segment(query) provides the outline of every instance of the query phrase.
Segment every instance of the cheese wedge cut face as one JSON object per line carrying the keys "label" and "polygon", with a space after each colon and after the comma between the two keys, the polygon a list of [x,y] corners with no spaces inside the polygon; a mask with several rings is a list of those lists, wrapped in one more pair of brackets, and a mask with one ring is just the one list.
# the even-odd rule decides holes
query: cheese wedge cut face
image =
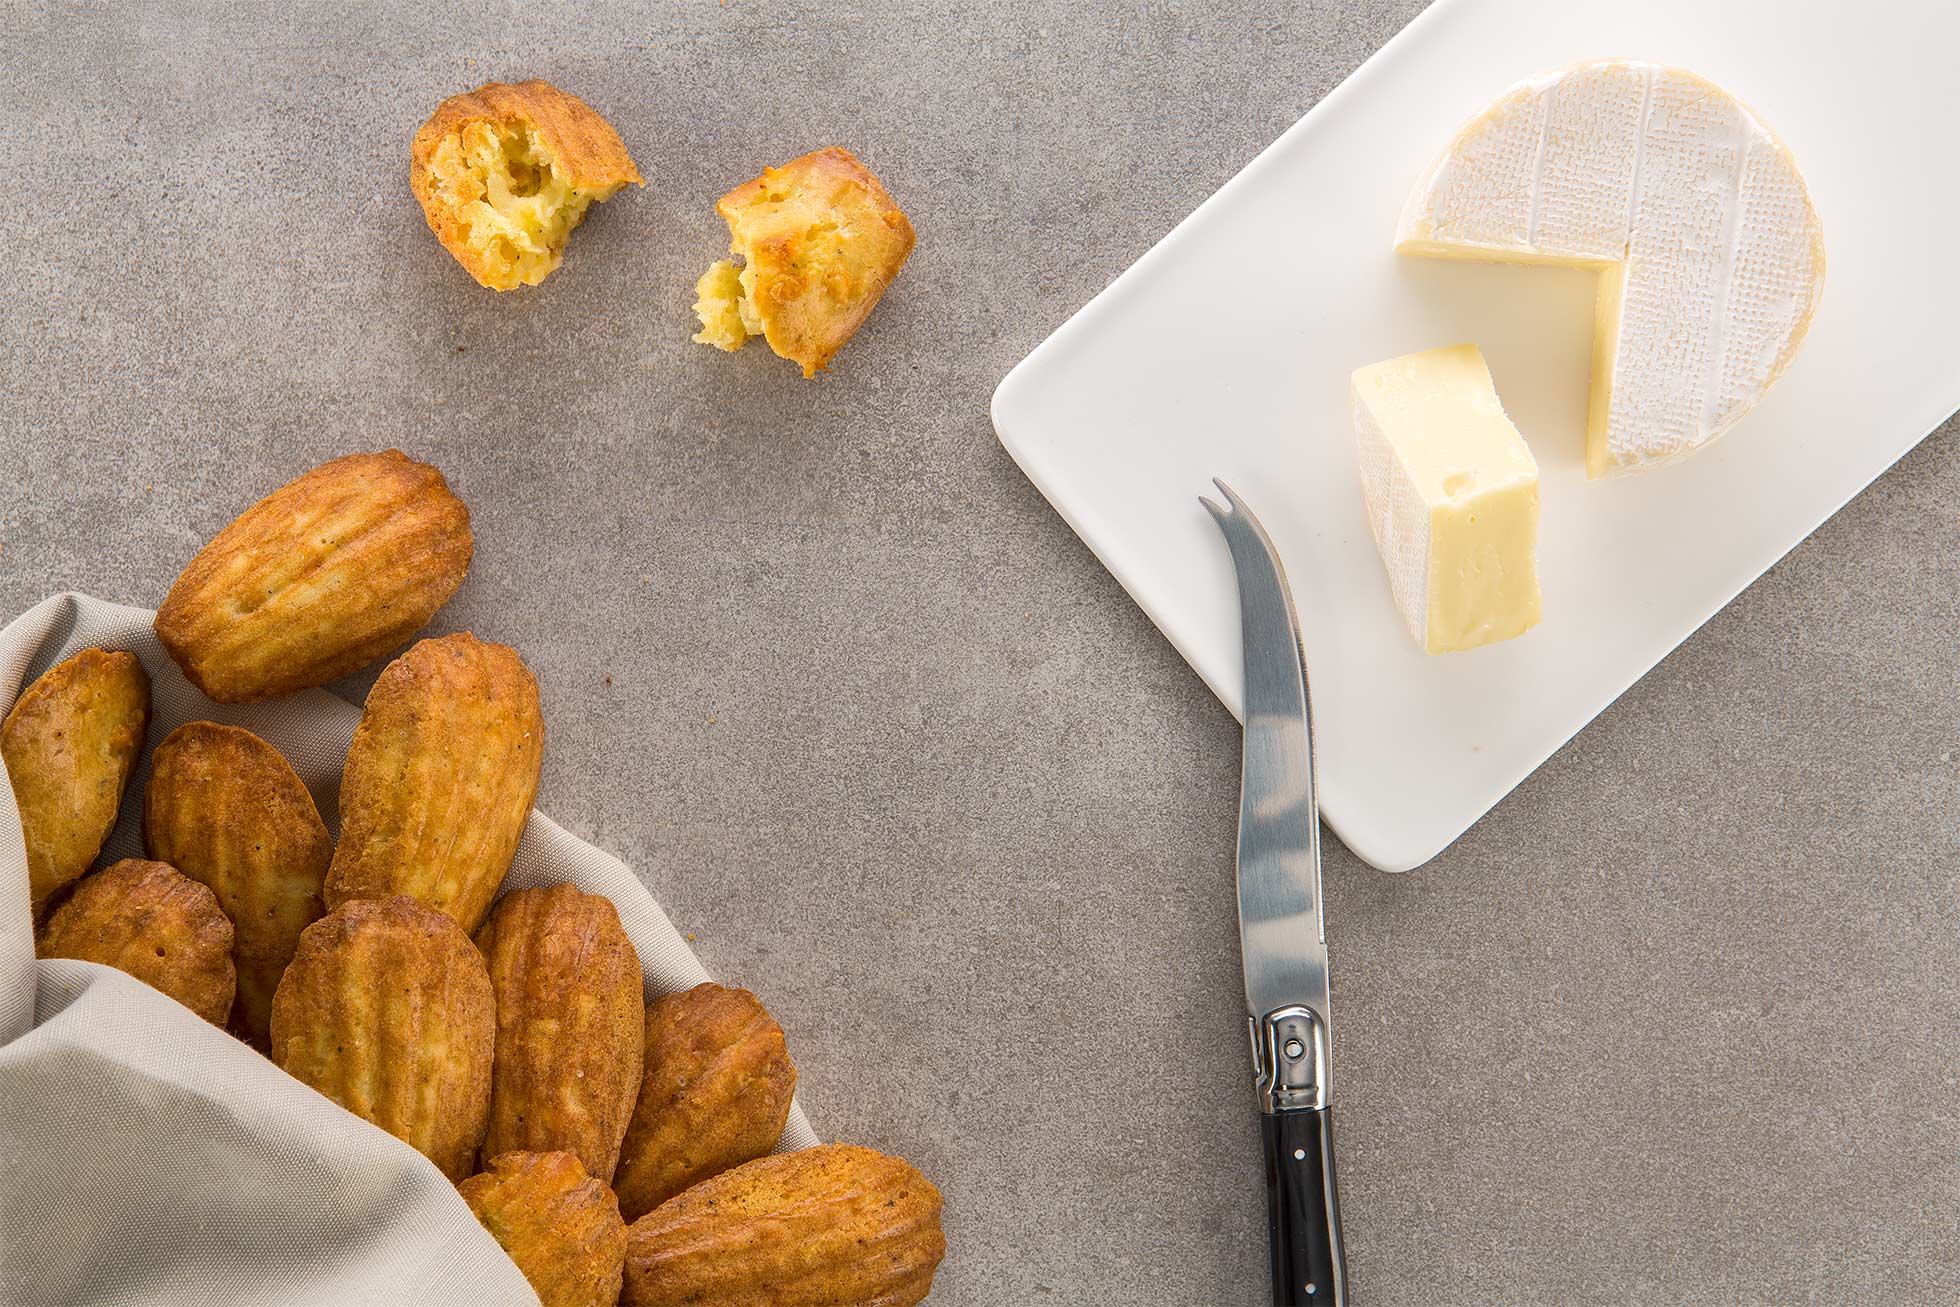
{"label": "cheese wedge cut face", "polygon": [[1605,59],[1561,69],[1513,89],[1464,126],[1416,188],[1402,215],[1396,249],[1410,255],[1602,268],[1597,300],[1587,461],[1589,476],[1653,467],[1683,458],[1716,438],[1756,404],[1792,359],[1809,325],[1823,287],[1824,261],[1820,221],[1790,152],[1743,103],[1693,73],[1646,63]]}
{"label": "cheese wedge cut face", "polygon": [[1474,345],[1460,345],[1387,360],[1355,371],[1351,383],[1361,482],[1369,521],[1398,607],[1418,643],[1430,654],[1459,651],[1519,635],[1538,623],[1541,607],[1536,558],[1539,521],[1538,469],[1530,451],[1504,412],[1481,354]]}

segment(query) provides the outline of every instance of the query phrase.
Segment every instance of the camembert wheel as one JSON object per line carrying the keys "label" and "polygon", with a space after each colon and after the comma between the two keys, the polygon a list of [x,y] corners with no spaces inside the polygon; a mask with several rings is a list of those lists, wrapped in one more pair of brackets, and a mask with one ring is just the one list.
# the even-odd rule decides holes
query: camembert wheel
{"label": "camembert wheel", "polygon": [[1600,268],[1587,463],[1591,477],[1674,462],[1714,440],[1757,403],[1795,355],[1821,294],[1825,263],[1819,219],[1793,157],[1762,121],[1735,97],[1695,74],[1638,61],[1601,60],[1561,69],[1514,88],[1463,127],[1417,186],[1402,216],[1396,249],[1404,254]]}

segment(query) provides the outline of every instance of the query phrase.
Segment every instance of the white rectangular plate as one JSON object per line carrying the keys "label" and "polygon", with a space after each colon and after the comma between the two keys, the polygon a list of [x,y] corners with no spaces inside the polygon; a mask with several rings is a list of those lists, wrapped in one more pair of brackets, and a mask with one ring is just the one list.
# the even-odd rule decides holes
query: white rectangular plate
{"label": "white rectangular plate", "polygon": [[[1302,618],[1315,706],[1324,815],[1351,850],[1380,869],[1404,870],[1432,858],[1683,639],[1960,406],[1960,268],[1951,231],[1960,218],[1960,172],[1950,150],[1960,123],[1960,84],[1949,64],[1960,43],[1960,5],[1932,2],[1854,8],[1832,0],[1440,0],[1025,360],[997,389],[993,421],[1010,454],[1236,715],[1241,694],[1236,599],[1227,553],[1196,499],[1217,475],[1244,495],[1279,545]],[[1398,211],[1417,177],[1463,121],[1516,81],[1557,65],[1603,55],[1665,62],[1701,72],[1749,103],[1792,148],[1820,210],[1830,271],[1806,346],[1766,400],[1716,445],[1669,469],[1589,484],[1583,468],[1593,273],[1397,258],[1391,249]],[[1396,613],[1362,513],[1348,410],[1349,372],[1379,359],[1465,340],[1482,346],[1504,402],[1542,466],[1544,623],[1521,639],[1460,655],[1420,654]]]}

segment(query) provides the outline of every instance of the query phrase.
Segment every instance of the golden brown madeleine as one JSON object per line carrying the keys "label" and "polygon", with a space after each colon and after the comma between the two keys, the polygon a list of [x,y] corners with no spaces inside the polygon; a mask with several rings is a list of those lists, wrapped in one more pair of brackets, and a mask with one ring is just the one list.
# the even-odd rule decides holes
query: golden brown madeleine
{"label": "golden brown madeleine", "polygon": [[697,1182],[769,1153],[781,1139],[797,1079],[781,1029],[751,992],[709,983],[660,998],[646,1010],[645,1070],[613,1183],[625,1218],[632,1221]]}
{"label": "golden brown madeleine", "polygon": [[731,251],[746,261],[739,269],[731,260],[715,263],[698,281],[696,311],[704,329],[693,339],[727,350],[738,349],[750,337],[762,334],[775,354],[801,364],[806,379],[821,371],[862,324],[901,269],[916,241],[911,225],[875,175],[848,150],[832,147],[802,156],[728,192],[716,205],[731,230]]}
{"label": "golden brown madeleine", "polygon": [[316,685],[359,669],[409,640],[462,584],[474,549],[469,514],[437,469],[393,451],[353,455],[324,464],[273,492],[226,527],[185,568],[158,611],[154,629],[163,645],[195,685],[214,701],[232,703],[259,700]]}
{"label": "golden brown madeleine", "polygon": [[264,1046],[274,991],[303,931],[323,913],[322,884],[333,851],[329,834],[307,789],[278,750],[244,729],[208,722],[190,722],[170,734],[156,749],[145,798],[142,830],[149,855],[210,888],[234,926],[233,954],[237,972],[237,1002],[231,1025],[255,1044]]}
{"label": "golden brown madeleine", "polygon": [[643,982],[640,963],[610,899],[563,885],[515,890],[501,898],[477,937],[497,998],[497,1037],[490,1119],[483,1148],[487,1157],[513,1150],[563,1150],[577,1155],[588,1173],[601,1180],[611,1180],[642,1073],[644,1029]]}
{"label": "golden brown madeleine", "polygon": [[49,669],[22,693],[0,727],[0,751],[17,805],[25,840],[31,898],[37,915],[52,893],[81,876],[93,862],[114,825],[122,795],[143,743],[149,716],[149,680],[142,666],[132,653],[85,649]]}
{"label": "golden brown madeleine", "polygon": [[574,1154],[560,1151],[540,1152],[513,1151],[490,1158],[485,1171],[462,1182],[458,1191],[529,1281],[544,1307],[616,1307],[621,1289],[627,1230],[613,1194],[604,1183],[589,1176]]}
{"label": "golden brown madeleine", "polygon": [[482,285],[500,291],[538,283],[560,264],[569,236],[592,203],[606,200],[628,184],[645,184],[615,130],[582,100],[539,79],[513,85],[491,83],[444,101],[412,141],[410,182],[431,230],[462,266]]}
{"label": "golden brown madeleine", "polygon": [[461,633],[420,642],[386,668],[372,688],[350,748],[340,790],[341,835],[325,890],[329,907],[357,899],[407,894],[451,914],[467,932],[479,926],[512,860],[537,791],[543,731],[536,681],[513,650]]}
{"label": "golden brown madeleine", "polygon": [[495,1023],[494,999],[481,956],[451,918],[412,899],[398,897],[345,904],[307,929],[272,1002],[271,1056],[286,1072],[424,1153],[454,1181],[468,1175],[487,1117]]}
{"label": "golden brown madeleine", "polygon": [[115,967],[164,993],[214,1024],[224,1025],[234,1000],[233,927],[210,889],[160,862],[126,858],[81,881],[40,932],[36,950],[39,957],[79,959]]}
{"label": "golden brown madeleine", "polygon": [[925,1299],[945,1250],[939,1192],[908,1163],[859,1146],[830,1145],[762,1158],[694,1186],[631,1224],[623,1301],[631,1307],[747,1307],[758,1303],[793,1304],[797,1307],[908,1307]]}

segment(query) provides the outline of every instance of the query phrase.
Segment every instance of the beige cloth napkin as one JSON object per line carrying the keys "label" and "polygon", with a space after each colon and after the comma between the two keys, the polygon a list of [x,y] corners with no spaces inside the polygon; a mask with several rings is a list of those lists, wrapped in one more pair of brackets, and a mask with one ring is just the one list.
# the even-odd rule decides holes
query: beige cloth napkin
{"label": "beige cloth napkin", "polygon": [[[302,1307],[494,1307],[536,1304],[535,1295],[436,1167],[412,1149],[293,1080],[257,1053],[138,981],[96,964],[34,958],[25,852],[11,787],[0,785],[0,1303],[12,1307],[107,1307],[275,1304]],[[152,682],[151,746],[184,721],[206,719],[248,727],[283,752],[336,827],[338,774],[360,712],[321,689],[262,705],[216,706],[190,686],[153,637],[151,612],[68,593],[41,602],[0,631],[0,710],[48,666],[87,646],[127,650],[141,658]],[[662,910],[626,866],[533,813],[507,881],[510,887],[567,881],[612,898],[642,960],[649,997],[710,979]],[[146,748],[100,862],[141,855],[140,806],[150,767]],[[792,1110],[782,1149],[818,1143],[800,1108]]]}

